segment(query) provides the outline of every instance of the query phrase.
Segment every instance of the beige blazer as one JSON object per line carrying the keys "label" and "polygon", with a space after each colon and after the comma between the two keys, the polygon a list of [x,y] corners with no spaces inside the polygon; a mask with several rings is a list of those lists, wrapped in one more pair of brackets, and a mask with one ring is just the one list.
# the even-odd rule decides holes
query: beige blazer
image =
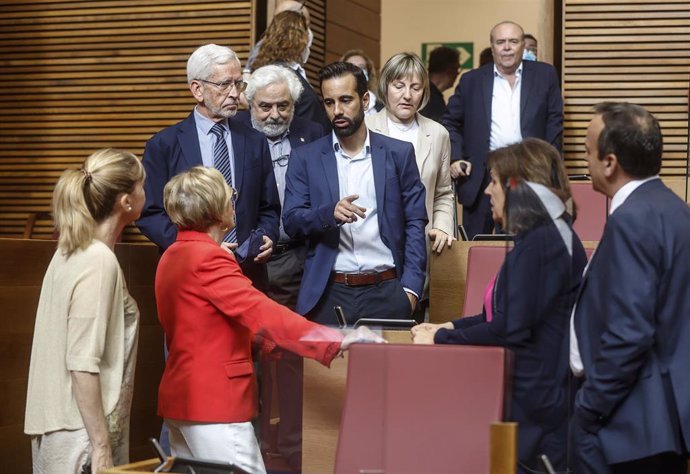
{"label": "beige blazer", "polygon": [[[425,231],[428,257],[430,254],[431,244],[428,233],[431,228],[439,229],[452,237],[455,235],[453,214],[454,210],[454,199],[450,171],[450,141],[448,131],[440,124],[417,113],[416,117],[419,124],[419,128],[417,141],[414,145],[416,160],[422,182],[426,191],[426,198],[425,203],[428,221]],[[366,116],[365,120],[368,128],[375,132],[389,136],[387,109],[384,109],[375,114]],[[429,285],[430,258],[427,259],[426,278],[422,298],[428,297]]]}
{"label": "beige blazer", "polygon": [[[419,129],[417,141],[414,145],[416,160],[422,182],[426,190],[426,209],[429,222],[426,228],[427,240],[428,244],[428,231],[433,228],[438,229],[451,236],[455,236],[453,215],[454,209],[454,197],[451,180],[450,169],[450,141],[448,132],[442,125],[417,113],[416,117],[419,124]],[[375,132],[388,136],[389,132],[387,118],[387,112],[385,108],[375,114],[366,116],[365,120],[368,128]]]}

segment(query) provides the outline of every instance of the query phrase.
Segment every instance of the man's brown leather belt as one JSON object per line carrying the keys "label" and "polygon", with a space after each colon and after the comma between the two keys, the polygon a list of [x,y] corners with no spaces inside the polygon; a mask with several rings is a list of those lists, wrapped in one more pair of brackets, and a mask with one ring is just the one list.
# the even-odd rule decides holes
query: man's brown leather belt
{"label": "man's brown leather belt", "polygon": [[345,273],[331,272],[331,281],[344,284],[348,286],[357,286],[370,285],[393,279],[397,277],[396,269],[394,268],[380,272],[354,273]]}

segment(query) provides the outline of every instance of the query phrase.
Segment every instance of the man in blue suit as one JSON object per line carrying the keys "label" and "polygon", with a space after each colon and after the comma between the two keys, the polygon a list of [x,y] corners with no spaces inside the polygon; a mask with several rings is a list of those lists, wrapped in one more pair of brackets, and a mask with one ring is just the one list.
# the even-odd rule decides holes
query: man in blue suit
{"label": "man in blue suit", "polygon": [[690,208],[659,179],[662,155],[662,134],[657,120],[642,107],[625,103],[603,103],[595,107],[595,116],[588,128],[585,144],[587,162],[594,188],[611,199],[610,214],[600,243],[585,273],[574,312],[571,336],[571,366],[575,374],[585,377],[576,396],[571,435],[574,443],[576,473],[686,474],[688,451],[690,447],[690,379],[687,374],[690,348]]}
{"label": "man in blue suit", "polygon": [[409,318],[423,288],[426,264],[426,252],[424,230],[427,220],[424,202],[425,192],[416,164],[413,147],[409,144],[371,132],[364,126],[364,114],[369,98],[365,76],[359,67],[346,63],[334,63],[321,70],[320,77],[325,109],[334,130],[331,135],[292,151],[288,168],[283,222],[287,233],[293,238],[308,238],[308,251],[304,275],[297,302],[297,311],[320,323],[332,324],[336,322],[333,307],[342,306],[349,324],[363,317],[392,318]]}
{"label": "man in blue suit", "polygon": [[457,180],[458,199],[463,206],[463,225],[470,239],[476,234],[490,233],[494,226],[491,215],[489,198],[483,192],[490,180],[489,172],[486,168],[486,157],[489,151],[517,142],[528,137],[540,138],[561,149],[563,122],[563,104],[557,74],[552,65],[534,61],[523,61],[524,30],[514,22],[501,22],[491,30],[490,41],[494,62],[464,74],[448,104],[448,110],[441,120],[449,132],[451,141],[451,176]]}
{"label": "man in blue suit", "polygon": [[265,136],[233,118],[239,105],[239,95],[246,88],[239,60],[231,49],[208,43],[194,51],[187,62],[187,75],[189,88],[198,105],[186,119],[157,133],[146,144],[143,161],[147,176],[145,184],[146,204],[137,225],[144,235],[164,250],[175,241],[177,230],[163,209],[163,189],[168,180],[177,174],[194,166],[202,165],[217,168],[222,171],[229,184],[237,190],[236,213],[236,235],[233,231],[225,238],[228,248],[234,249],[248,239],[253,230],[262,230],[265,235],[258,255],[242,263],[243,272],[251,279],[257,288],[265,289],[267,281],[265,265],[278,238],[280,204]]}

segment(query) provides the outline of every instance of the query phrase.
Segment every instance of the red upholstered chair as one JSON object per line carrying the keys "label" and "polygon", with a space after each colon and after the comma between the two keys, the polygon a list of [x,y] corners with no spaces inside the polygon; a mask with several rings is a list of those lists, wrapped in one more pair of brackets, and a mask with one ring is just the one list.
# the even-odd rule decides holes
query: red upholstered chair
{"label": "red upholstered chair", "polygon": [[[509,399],[506,382],[509,378],[509,351],[496,347],[397,345],[357,345],[353,346],[349,353],[347,388],[340,430],[335,469],[335,474],[386,473],[405,474],[433,473],[438,474],[463,472],[474,473],[490,473],[490,424],[503,420],[504,402]],[[512,468],[508,471],[493,470],[493,472],[515,472],[515,447],[513,438],[512,446],[504,450],[509,457],[500,456],[501,461]]]}
{"label": "red upholstered chair", "polygon": [[607,218],[608,208],[608,201],[606,196],[595,191],[594,190],[590,181],[580,181],[574,182],[570,182],[572,196],[577,208],[577,218],[574,223],[573,228],[582,241],[600,241]]}
{"label": "red upholstered chair", "polygon": [[490,246],[474,245],[468,249],[467,268],[467,276],[465,290],[465,296],[462,314],[464,316],[471,316],[479,314],[482,312],[484,294],[487,285],[493,276],[497,273],[501,266],[509,249],[507,246]]}

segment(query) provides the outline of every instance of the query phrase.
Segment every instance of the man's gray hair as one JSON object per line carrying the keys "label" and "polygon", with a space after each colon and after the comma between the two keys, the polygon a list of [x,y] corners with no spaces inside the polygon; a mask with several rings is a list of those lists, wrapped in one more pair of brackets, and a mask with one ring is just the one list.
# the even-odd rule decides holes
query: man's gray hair
{"label": "man's gray hair", "polygon": [[206,44],[196,49],[189,58],[187,64],[187,79],[190,84],[194,79],[207,80],[211,77],[214,67],[218,65],[223,65],[235,60],[240,65],[239,59],[234,51],[230,48],[213,44]]}
{"label": "man's gray hair", "polygon": [[276,65],[266,65],[255,70],[248,81],[247,87],[245,91],[245,96],[248,102],[252,102],[256,92],[265,88],[274,83],[283,83],[287,85],[293,102],[297,101],[303,91],[303,87],[300,81],[294,72],[285,67]]}

